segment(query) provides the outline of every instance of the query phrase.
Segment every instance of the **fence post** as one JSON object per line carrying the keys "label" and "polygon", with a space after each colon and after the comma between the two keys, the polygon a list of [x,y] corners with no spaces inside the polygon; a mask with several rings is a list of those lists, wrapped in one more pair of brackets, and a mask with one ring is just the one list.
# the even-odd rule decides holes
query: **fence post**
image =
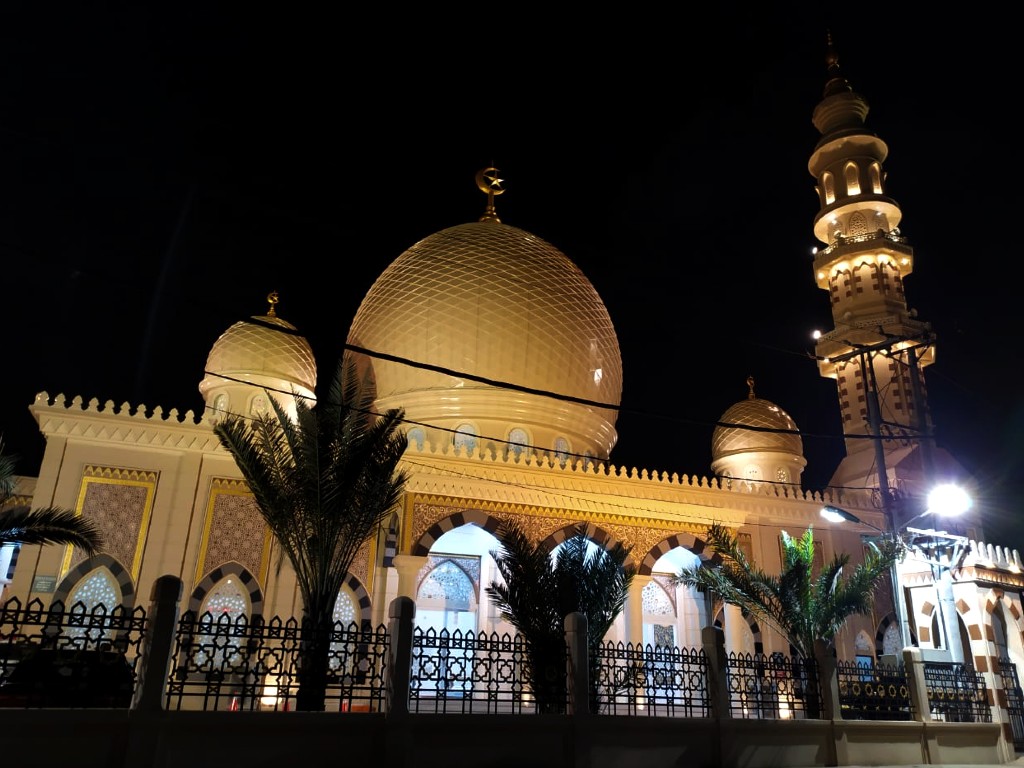
{"label": "fence post", "polygon": [[153,584],[147,624],[138,665],[138,678],[131,706],[133,710],[161,711],[169,673],[183,587],[181,579],[172,575],[165,575],[158,578]]}
{"label": "fence post", "polygon": [[903,659],[915,720],[919,722],[933,722],[924,671],[923,657],[920,647],[908,646],[903,649]]}
{"label": "fence post", "polygon": [[708,697],[712,716],[718,720],[731,718],[731,709],[729,703],[727,668],[727,658],[725,650],[724,632],[721,628],[713,626],[704,626],[701,631],[702,644],[707,664],[707,681]]}
{"label": "fence post", "polygon": [[568,668],[567,672],[568,692],[567,713],[571,715],[590,715],[589,653],[588,640],[588,620],[585,614],[577,611],[567,615],[564,620],[565,638],[569,651]]}
{"label": "fence post", "polygon": [[386,686],[386,700],[387,714],[389,718],[401,718],[409,713],[409,701],[412,658],[412,643],[415,612],[415,602],[409,597],[399,596],[392,601],[389,607],[389,631],[390,639]]}
{"label": "fence post", "polygon": [[832,648],[824,640],[814,640],[814,655],[817,666],[819,685],[823,708],[823,719],[830,720],[842,720],[841,703],[839,697],[838,675],[837,664]]}

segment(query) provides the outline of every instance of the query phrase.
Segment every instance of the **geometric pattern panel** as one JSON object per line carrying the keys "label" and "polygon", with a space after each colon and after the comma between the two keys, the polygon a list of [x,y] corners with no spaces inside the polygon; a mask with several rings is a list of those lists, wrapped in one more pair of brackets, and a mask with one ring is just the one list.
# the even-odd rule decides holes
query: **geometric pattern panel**
{"label": "geometric pattern panel", "polygon": [[[133,579],[137,579],[159,473],[86,466],[75,511],[94,523],[103,535],[103,551],[119,562],[127,566]],[[85,553],[77,548],[65,555],[63,571],[85,559]]]}
{"label": "geometric pattern panel", "polygon": [[197,581],[205,574],[227,562],[236,562],[260,580],[264,581],[269,551],[269,532],[253,495],[237,480],[215,480],[211,488],[204,534],[196,576]]}

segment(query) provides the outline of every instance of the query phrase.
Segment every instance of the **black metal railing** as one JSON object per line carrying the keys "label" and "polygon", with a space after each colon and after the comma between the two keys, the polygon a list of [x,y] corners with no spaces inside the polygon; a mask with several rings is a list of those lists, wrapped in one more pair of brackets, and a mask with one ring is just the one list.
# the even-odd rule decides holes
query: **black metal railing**
{"label": "black metal railing", "polygon": [[[529,676],[529,648],[522,636],[516,635],[428,628],[416,628],[413,632],[409,710],[418,713],[504,713],[527,714],[538,711]],[[565,711],[565,696],[550,703],[555,710]],[[565,669],[564,658],[561,669]]]}
{"label": "black metal railing", "polygon": [[682,717],[709,717],[711,713],[707,682],[708,677],[707,660],[703,650],[647,645],[637,645],[607,642],[598,646],[594,667],[597,672],[597,687],[596,702],[598,714]]}
{"label": "black metal railing", "polygon": [[729,705],[733,717],[745,719],[772,719],[821,718],[823,710],[821,692],[817,677],[817,666],[812,659],[789,658],[780,653],[764,654],[729,653],[727,660],[727,670]]}
{"label": "black metal railing", "polygon": [[[309,635],[309,626],[294,619],[283,620],[277,617],[266,621],[255,617],[187,613],[180,618],[176,632],[166,698],[167,709],[288,711],[294,707],[299,685],[298,671],[302,648]],[[383,625],[377,628],[336,622],[331,630],[325,708],[330,711],[382,711],[385,694],[385,670],[389,644],[388,632]]]}
{"label": "black metal railing", "polygon": [[982,675],[976,672],[972,665],[949,662],[925,662],[923,668],[926,688],[931,714],[934,719],[950,722],[992,722],[992,716],[988,698],[987,686]]}
{"label": "black metal railing", "polygon": [[[52,604],[48,608],[37,598],[24,605],[15,597],[0,606],[0,707],[130,707],[142,673],[144,637],[150,620],[142,608]],[[157,684],[166,708],[178,710],[294,710],[302,655],[310,636],[306,624],[295,620],[187,612],[178,620],[170,643],[169,678]],[[568,644],[559,643],[544,668],[553,672],[538,700],[531,676],[533,654],[524,636],[416,628],[409,618],[401,631],[409,650],[408,710],[417,713],[569,713],[570,659]],[[589,661],[589,710],[598,714],[700,718],[712,716],[709,661],[703,649],[608,643],[598,645]],[[726,706],[734,719],[821,718],[824,710],[817,666],[812,660],[772,655],[730,653],[725,658]],[[386,710],[393,638],[388,627],[337,623],[330,630],[325,709],[338,712]],[[865,665],[836,662],[841,715],[847,719],[912,720],[911,685],[903,666]],[[965,664],[925,662],[923,672],[931,717],[951,722],[993,722],[984,676]],[[1009,660],[999,663],[1008,700],[1020,691]]]}
{"label": "black metal railing", "polygon": [[65,707],[78,708],[105,707],[126,708],[130,706],[137,680],[146,620],[146,610],[118,605],[108,610],[103,604],[90,607],[80,601],[66,608],[63,602],[57,601],[44,608],[41,599],[33,599],[23,606],[18,598],[11,598],[0,607],[0,706],[32,708],[43,707]]}
{"label": "black metal railing", "polygon": [[850,720],[912,720],[913,712],[910,691],[905,668],[902,664],[892,665],[878,663],[871,665],[855,662],[838,661],[837,666],[838,689],[842,718]]}

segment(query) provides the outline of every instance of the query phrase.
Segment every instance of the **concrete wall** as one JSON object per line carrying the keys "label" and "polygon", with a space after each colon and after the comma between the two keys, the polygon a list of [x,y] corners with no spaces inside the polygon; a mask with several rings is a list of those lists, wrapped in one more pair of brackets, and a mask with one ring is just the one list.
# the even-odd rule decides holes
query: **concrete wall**
{"label": "concrete wall", "polygon": [[28,768],[221,768],[234,765],[256,768],[302,765],[375,765],[384,768],[446,768],[452,765],[470,765],[476,768],[679,768],[792,768],[796,766],[927,764],[999,765],[999,724],[905,722],[771,721],[544,715],[412,715],[394,719],[378,713],[197,712],[118,710],[4,710],[0,719],[4,732],[3,764]]}

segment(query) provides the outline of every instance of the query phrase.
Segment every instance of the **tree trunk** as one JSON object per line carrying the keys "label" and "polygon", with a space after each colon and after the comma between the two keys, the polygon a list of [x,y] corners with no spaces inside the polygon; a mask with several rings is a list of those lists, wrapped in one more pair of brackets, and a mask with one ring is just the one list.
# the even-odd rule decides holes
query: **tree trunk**
{"label": "tree trunk", "polygon": [[564,638],[558,638],[532,645],[530,650],[531,688],[536,704],[538,713],[549,714],[564,714],[566,710],[567,688],[567,668],[565,644]]}
{"label": "tree trunk", "polygon": [[299,711],[324,711],[325,707],[332,622],[321,620],[304,620],[298,659],[298,688],[295,708]]}

